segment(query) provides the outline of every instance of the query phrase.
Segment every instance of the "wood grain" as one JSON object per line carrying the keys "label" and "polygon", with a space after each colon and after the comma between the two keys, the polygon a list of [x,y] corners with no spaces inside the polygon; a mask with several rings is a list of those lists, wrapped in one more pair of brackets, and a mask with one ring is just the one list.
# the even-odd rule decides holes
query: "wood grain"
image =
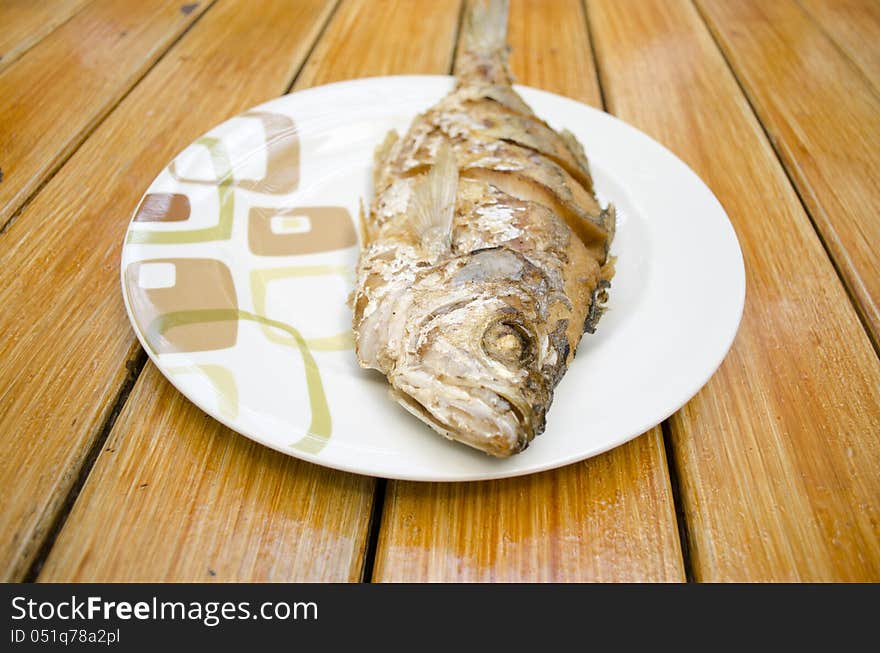
{"label": "wood grain", "polygon": [[880,4],[875,0],[799,0],[800,4],[825,32],[834,40],[837,45],[862,71],[876,89],[880,89],[880,17]]}
{"label": "wood grain", "polygon": [[731,218],[743,249],[747,278],[747,299],[739,334],[725,362],[703,390],[670,421],[694,578],[705,581],[877,580],[880,576],[880,396],[880,363],[811,224],[752,111],[701,18],[690,3],[653,0],[634,3],[593,0],[589,12],[606,97],[612,112],[660,140],[692,166],[719,198]]}
{"label": "wood grain", "polygon": [[[389,483],[374,571],[375,581],[679,581],[685,579],[661,431],[658,427],[636,440],[596,458],[550,472],[502,481],[460,484]],[[594,105],[601,104],[582,3],[570,0],[514,0],[511,4],[509,39],[513,50],[511,60],[512,72],[521,83],[551,90]]]}
{"label": "wood grain", "polygon": [[615,582],[684,581],[684,573],[661,436],[658,428],[618,449],[589,460],[548,472],[499,481],[471,483],[389,483],[373,579],[384,582]]}
{"label": "wood grain", "polygon": [[130,93],[63,166],[0,239],[0,406],[0,449],[0,494],[5,508],[0,513],[0,579],[19,579],[26,572],[42,539],[55,518],[90,447],[109,414],[126,373],[126,363],[138,349],[123,307],[119,286],[120,247],[131,213],[147,186],[172,157],[211,126],[283,91],[303,60],[333,5],[323,0],[289,3],[282,0],[260,2],[260,11],[251,11],[252,2],[226,1],[211,9]]}
{"label": "wood grain", "polygon": [[3,0],[0,4],[0,25],[4,26],[0,32],[0,70],[9,65],[35,44],[82,9],[91,0],[56,0],[51,3],[28,0]]}
{"label": "wood grain", "polygon": [[[267,449],[229,431],[184,400],[150,363],[138,382],[47,561],[39,580],[148,580],[349,581],[361,578],[375,483],[372,478],[332,472]],[[421,35],[415,48],[410,41],[422,2],[344,2],[334,15],[295,88],[339,79],[338,66],[348,75],[363,76],[408,72],[411,67],[422,71],[443,72],[449,67],[449,45],[454,39],[458,13],[457,2],[433,3],[431,30]],[[374,43],[366,39],[386,29],[389,37]],[[409,47],[408,61],[398,58],[400,46]]]}
{"label": "wood grain", "polygon": [[511,0],[509,13],[508,40],[511,47],[509,64],[516,82],[563,95],[600,108],[602,104],[597,71],[592,55],[583,3],[575,0]]}
{"label": "wood grain", "polygon": [[123,0],[96,0],[0,74],[0,168],[4,172],[0,188],[0,228],[4,225],[21,205],[70,154],[82,140],[179,35],[211,4],[205,0],[191,11],[182,13],[179,0],[156,0],[134,3]]}
{"label": "wood grain", "polygon": [[777,149],[871,331],[880,350],[880,222],[874,217],[880,204],[880,149],[880,96],[853,64],[792,0],[764,3],[754,0],[735,3],[712,1],[698,3]]}
{"label": "wood grain", "polygon": [[457,27],[460,0],[435,0],[429,3],[422,0],[347,0],[340,9],[326,37],[320,40],[297,81],[296,88],[300,88],[360,77],[388,74],[446,74],[451,60]]}
{"label": "wood grain", "polygon": [[352,580],[360,578],[372,497],[372,479],[312,466],[264,447],[219,425],[179,393],[152,364],[146,367],[102,451],[97,464],[39,578],[43,581],[193,581],[305,581]]}

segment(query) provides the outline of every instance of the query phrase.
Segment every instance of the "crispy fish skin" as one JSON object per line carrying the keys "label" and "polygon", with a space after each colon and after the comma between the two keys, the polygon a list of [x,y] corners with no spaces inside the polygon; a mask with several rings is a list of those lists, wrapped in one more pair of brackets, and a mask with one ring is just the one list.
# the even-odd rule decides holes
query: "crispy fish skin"
{"label": "crispy fish skin", "polygon": [[500,458],[522,451],[543,429],[555,387],[569,366],[583,332],[593,332],[607,297],[613,266],[608,254],[615,227],[614,209],[598,204],[584,150],[570,132],[558,133],[533,113],[514,91],[507,63],[506,29],[507,1],[491,0],[471,3],[456,66],[457,87],[435,106],[415,119],[404,137],[392,132],[376,150],[374,177],[375,194],[367,215],[362,215],[363,244],[352,301],[356,353],[360,366],[385,373],[397,402],[443,435]]}

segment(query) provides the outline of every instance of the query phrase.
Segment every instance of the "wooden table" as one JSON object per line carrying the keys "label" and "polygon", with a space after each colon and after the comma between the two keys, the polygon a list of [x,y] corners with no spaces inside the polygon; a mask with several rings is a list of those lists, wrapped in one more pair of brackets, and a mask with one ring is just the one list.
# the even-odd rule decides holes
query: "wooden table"
{"label": "wooden table", "polygon": [[880,3],[870,0],[511,0],[512,67],[518,81],[603,108],[647,132],[685,160],[718,196],[732,220],[744,253],[747,277],[745,314],[735,344],[719,371],[694,399],[660,427],[609,453],[559,470],[498,482],[439,484],[386,481],[328,470],[271,451],[222,427],[180,396],[141,352],[123,309],[118,279],[119,252],[131,210],[163,165],[204,131],[251,106],[292,90],[360,76],[450,72],[462,8],[460,0],[144,0],[0,0],[0,578],[47,581],[483,581],[490,580],[641,581],[877,581],[880,572]]}

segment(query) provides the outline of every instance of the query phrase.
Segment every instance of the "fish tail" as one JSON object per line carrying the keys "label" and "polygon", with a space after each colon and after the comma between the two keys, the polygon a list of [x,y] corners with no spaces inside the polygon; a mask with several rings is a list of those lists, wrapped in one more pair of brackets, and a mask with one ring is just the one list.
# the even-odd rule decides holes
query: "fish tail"
{"label": "fish tail", "polygon": [[494,85],[509,85],[514,82],[508,67],[509,48],[507,42],[508,0],[467,0],[458,54],[456,58],[455,73],[461,83],[488,83]]}

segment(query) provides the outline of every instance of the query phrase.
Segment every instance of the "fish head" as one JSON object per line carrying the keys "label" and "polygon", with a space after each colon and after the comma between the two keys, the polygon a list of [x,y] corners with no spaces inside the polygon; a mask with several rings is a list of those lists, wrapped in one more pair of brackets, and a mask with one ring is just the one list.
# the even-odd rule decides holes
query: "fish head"
{"label": "fish head", "polygon": [[547,375],[548,364],[555,364],[558,357],[548,344],[543,316],[548,287],[543,274],[520,254],[507,248],[490,248],[454,258],[423,275],[412,288],[414,310],[409,314],[404,348],[391,377],[395,397],[408,410],[444,435],[502,458],[521,451],[543,429],[545,413],[552,395],[553,380]]}

